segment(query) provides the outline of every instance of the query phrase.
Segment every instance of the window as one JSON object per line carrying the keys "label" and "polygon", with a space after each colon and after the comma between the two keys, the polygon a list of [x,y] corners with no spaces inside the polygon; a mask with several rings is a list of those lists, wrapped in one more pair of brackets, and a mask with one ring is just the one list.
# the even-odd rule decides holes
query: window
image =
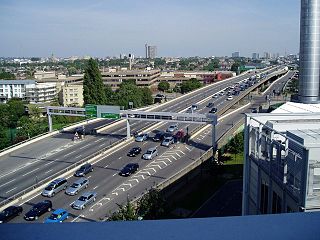
{"label": "window", "polygon": [[277,195],[277,193],[273,191],[272,206],[272,212],[273,214],[280,213],[281,213],[281,199],[279,195]]}
{"label": "window", "polygon": [[261,214],[267,214],[268,212],[268,185],[265,183],[261,183],[261,187],[260,191],[261,189],[260,196],[260,210]]}

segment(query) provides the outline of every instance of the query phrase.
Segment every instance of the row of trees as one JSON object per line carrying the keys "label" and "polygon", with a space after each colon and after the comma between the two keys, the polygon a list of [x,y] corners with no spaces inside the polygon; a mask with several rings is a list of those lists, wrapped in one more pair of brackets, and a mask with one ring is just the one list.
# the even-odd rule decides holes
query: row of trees
{"label": "row of trees", "polygon": [[129,102],[133,102],[133,107],[139,107],[152,104],[153,100],[151,91],[148,87],[141,88],[136,85],[134,81],[126,81],[120,84],[118,91],[113,92],[110,86],[105,86],[103,83],[101,74],[99,70],[98,64],[94,59],[90,59],[86,68],[85,71],[83,86],[84,90],[83,91],[84,100],[85,104],[110,105],[117,105],[122,106],[125,108],[129,108]]}
{"label": "row of trees", "polygon": [[12,80],[16,79],[14,74],[8,72],[2,71],[0,71],[0,79],[8,80]]}
{"label": "row of trees", "polygon": [[153,220],[162,218],[165,211],[166,205],[166,201],[161,195],[161,193],[157,190],[151,189],[148,194],[144,195],[138,203],[136,207],[128,200],[125,205],[119,205],[119,211],[112,214],[108,219],[108,221],[124,221],[137,220],[140,218],[147,220]]}

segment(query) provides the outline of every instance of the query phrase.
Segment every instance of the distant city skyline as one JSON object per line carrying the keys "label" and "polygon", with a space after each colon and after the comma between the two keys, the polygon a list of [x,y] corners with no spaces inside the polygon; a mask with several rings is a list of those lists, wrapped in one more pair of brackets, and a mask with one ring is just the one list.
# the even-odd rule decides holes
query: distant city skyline
{"label": "distant city skyline", "polygon": [[25,1],[13,0],[2,0],[0,7],[0,26],[2,31],[0,49],[0,57],[33,57],[49,57],[52,53],[57,57],[80,56],[92,56],[96,57],[115,56],[131,53],[138,57],[145,57],[145,42],[157,46],[157,56],[187,57],[192,56],[230,56],[234,52],[240,52],[240,56],[251,57],[253,53],[260,53],[269,52],[273,54],[297,54],[299,50],[299,30],[300,0],[271,0],[267,1],[253,0],[230,0],[226,1],[208,0],[191,1],[165,0],[157,2],[152,2],[144,0],[110,0],[106,2],[94,0],[90,1],[79,0],[63,1],[59,0],[51,2],[36,0]]}

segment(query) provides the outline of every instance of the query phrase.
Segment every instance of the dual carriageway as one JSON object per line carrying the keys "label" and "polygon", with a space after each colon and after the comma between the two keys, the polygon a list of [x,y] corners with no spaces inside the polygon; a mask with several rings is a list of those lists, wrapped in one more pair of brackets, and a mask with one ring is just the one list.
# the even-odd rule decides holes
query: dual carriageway
{"label": "dual carriageway", "polygon": [[[84,140],[76,142],[71,141],[73,133],[63,132],[26,146],[0,157],[0,168],[4,170],[0,175],[0,196],[3,201],[44,179],[49,177],[56,173],[61,171],[103,149],[107,148],[111,144],[121,140],[121,143],[108,150],[94,161],[94,171],[86,176],[90,181],[88,190],[97,192],[97,201],[83,210],[73,210],[70,205],[77,199],[81,192],[76,196],[69,196],[61,192],[52,198],[53,208],[64,208],[70,213],[69,221],[98,221],[108,213],[117,210],[117,203],[122,204],[128,199],[134,199],[151,187],[170,178],[178,171],[191,164],[211,147],[211,129],[207,127],[198,134],[192,137],[188,144],[173,144],[170,148],[159,146],[161,143],[150,140],[140,143],[130,140],[125,142],[126,134],[126,124],[123,120],[112,124],[110,120],[100,120],[85,126],[87,130],[109,123],[110,125],[102,132],[96,135],[86,135]],[[248,73],[203,88],[153,108],[152,111],[175,112],[185,112],[193,103],[198,105],[198,113],[206,114],[210,109],[205,106],[212,101],[219,110],[231,103],[226,100],[226,95],[212,98],[213,95],[229,86],[248,78],[253,75]],[[131,132],[141,132],[141,129],[146,129],[152,137],[157,129],[165,131],[170,123],[154,123],[131,120]],[[254,107],[255,101],[251,105],[237,113],[229,115],[219,122],[217,126],[217,138],[221,137],[230,127],[230,123],[236,123],[244,117],[239,113],[248,111],[250,107]],[[126,157],[127,152],[134,146],[142,147],[142,154],[149,148],[157,146],[159,156],[150,161],[143,160],[139,157]],[[121,168],[129,162],[138,162],[141,170],[126,178],[118,175]],[[46,199],[37,192],[23,204],[23,214],[27,211],[36,203]],[[282,86],[294,74],[290,71],[282,80],[278,80],[269,91]],[[189,128],[189,133],[199,126],[194,124],[179,124],[179,130]],[[23,215],[12,220],[11,222],[24,222]],[[69,186],[77,179],[73,176],[68,178]],[[39,218],[36,222],[43,222],[49,213]],[[253,100],[261,101],[266,98],[262,96]],[[270,73],[276,70],[274,69],[268,72]]]}

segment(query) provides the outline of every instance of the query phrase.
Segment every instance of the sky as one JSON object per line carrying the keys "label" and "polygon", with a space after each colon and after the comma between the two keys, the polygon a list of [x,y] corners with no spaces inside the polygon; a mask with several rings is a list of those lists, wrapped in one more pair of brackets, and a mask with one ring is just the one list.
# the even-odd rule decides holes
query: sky
{"label": "sky", "polygon": [[250,56],[255,52],[262,54],[266,52],[283,54],[288,53],[296,54],[299,50],[299,34],[300,0],[294,0],[161,0],[157,1],[145,0],[62,0],[47,1],[39,0],[0,0],[0,57],[47,57],[53,54],[57,57],[84,56],[105,57],[131,53],[137,56],[145,56],[145,43],[157,46],[158,56],[186,57],[191,56],[230,56],[232,52],[239,51],[241,56]]}

